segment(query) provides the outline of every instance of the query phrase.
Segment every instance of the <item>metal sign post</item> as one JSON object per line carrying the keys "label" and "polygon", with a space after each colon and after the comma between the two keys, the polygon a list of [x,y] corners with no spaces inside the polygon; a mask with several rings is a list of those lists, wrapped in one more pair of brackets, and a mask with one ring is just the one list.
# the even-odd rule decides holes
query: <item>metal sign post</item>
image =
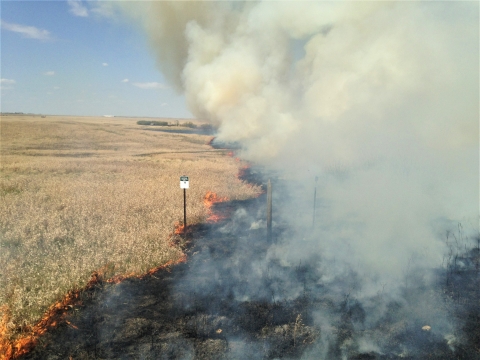
{"label": "metal sign post", "polygon": [[181,176],[180,179],[180,188],[183,189],[184,201],[184,233],[186,233],[187,222],[186,217],[186,189],[190,188],[189,187],[189,178],[186,176]]}
{"label": "metal sign post", "polygon": [[317,184],[318,178],[316,175],[315,180],[314,198],[313,201],[313,218],[312,229],[316,228],[315,227],[316,208],[316,198]]}
{"label": "metal sign post", "polygon": [[272,181],[268,180],[267,187],[267,239],[269,243],[272,243],[272,189],[271,182]]}

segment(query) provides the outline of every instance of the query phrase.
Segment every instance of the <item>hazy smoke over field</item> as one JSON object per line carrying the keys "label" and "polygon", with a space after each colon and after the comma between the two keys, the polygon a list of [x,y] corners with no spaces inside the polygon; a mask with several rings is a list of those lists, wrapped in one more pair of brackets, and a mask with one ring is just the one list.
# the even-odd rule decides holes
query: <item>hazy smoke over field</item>
{"label": "hazy smoke over field", "polygon": [[466,221],[476,230],[478,217],[478,4],[470,2],[209,2],[163,2],[126,3],[124,8],[143,23],[162,72],[186,96],[190,110],[197,116],[219,126],[218,140],[241,142],[245,158],[276,168],[299,181],[295,186],[300,217],[293,222],[304,227],[310,225],[314,178],[318,175],[319,214],[318,225],[323,245],[331,244],[333,253],[348,245],[350,262],[363,262],[376,270],[398,274],[413,252],[422,252],[427,266],[439,264],[443,249],[439,246],[435,225],[439,220]]}
{"label": "hazy smoke over field", "polygon": [[[369,296],[383,289],[391,289],[393,295],[412,269],[441,267],[445,248],[445,232],[461,221],[463,228],[474,233],[478,231],[479,189],[478,125],[479,73],[479,5],[475,2],[163,2],[125,3],[122,7],[144,25],[161,72],[185,95],[192,114],[219,126],[218,140],[241,143],[243,157],[277,171],[290,182],[289,201],[283,200],[281,208],[275,208],[277,218],[288,219],[297,231],[295,236],[272,248],[271,254],[293,264],[313,253],[320,253],[338,273],[350,269],[359,274],[362,283],[355,296]],[[317,214],[314,233],[312,229],[313,189],[317,185]]]}

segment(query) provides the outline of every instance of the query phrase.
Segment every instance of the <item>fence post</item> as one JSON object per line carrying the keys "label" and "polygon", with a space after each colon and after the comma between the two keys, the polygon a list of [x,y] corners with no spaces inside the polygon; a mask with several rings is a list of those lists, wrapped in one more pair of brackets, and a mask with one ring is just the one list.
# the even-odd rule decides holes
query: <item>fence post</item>
{"label": "fence post", "polygon": [[267,239],[269,243],[272,243],[272,187],[270,179],[269,178],[267,185]]}

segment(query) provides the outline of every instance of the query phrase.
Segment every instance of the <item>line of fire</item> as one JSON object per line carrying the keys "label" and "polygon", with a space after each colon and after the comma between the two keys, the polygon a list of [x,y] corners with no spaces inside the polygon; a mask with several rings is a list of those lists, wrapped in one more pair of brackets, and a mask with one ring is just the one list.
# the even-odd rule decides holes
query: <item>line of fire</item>
{"label": "line of fire", "polygon": [[[51,305],[42,318],[35,326],[24,329],[21,335],[13,340],[8,340],[9,312],[8,308],[2,308],[4,314],[0,322],[0,359],[34,358],[48,356],[49,352],[45,346],[45,339],[65,329],[71,329],[78,333],[85,330],[71,316],[77,312],[85,311],[86,307],[93,306],[99,290],[104,291],[108,286],[121,284],[126,281],[144,281],[148,278],[152,277],[156,279],[159,272],[172,272],[174,266],[187,262],[187,254],[192,252],[191,248],[180,259],[175,262],[170,261],[161,266],[151,269],[143,275],[131,274],[118,275],[107,279],[106,274],[108,265],[92,273],[91,278],[84,288],[74,291],[70,291],[59,301]],[[229,220],[237,206],[228,204],[228,198],[219,196],[214,192],[210,191],[205,194],[203,202],[207,213],[206,224],[202,225],[187,226],[187,198],[186,191],[189,187],[189,177],[184,175],[180,177],[180,187],[183,191],[183,222],[175,222],[171,245],[177,247],[182,239],[184,244],[193,240],[206,230],[199,231],[204,226],[210,227]],[[272,242],[272,189],[270,180],[268,180],[267,187],[266,238],[268,242]],[[238,175],[239,180],[251,177],[250,166],[246,165],[240,168]],[[220,203],[227,203],[222,209],[215,209]],[[224,331],[218,328],[215,334],[220,334]],[[233,157],[234,152],[230,151],[227,155]],[[212,145],[213,137],[207,145]],[[95,359],[98,355],[96,349]],[[68,358],[74,358],[70,354]]]}
{"label": "line of fire", "polygon": [[[101,269],[93,274],[85,289],[69,293],[59,302],[52,305],[38,324],[12,343],[2,343],[3,359],[109,359],[132,358],[173,359],[289,359],[314,358],[322,341],[329,341],[327,359],[337,359],[348,348],[349,359],[401,359],[408,348],[410,359],[430,358],[441,359],[454,358],[471,359],[478,358],[478,316],[462,304],[471,304],[478,291],[478,253],[464,254],[454,261],[471,261],[474,267],[468,271],[461,271],[452,264],[447,274],[448,279],[442,286],[456,304],[453,316],[465,317],[465,343],[454,347],[445,339],[435,336],[430,323],[406,323],[402,312],[406,304],[391,302],[386,316],[370,324],[366,322],[364,303],[349,292],[338,292],[319,281],[323,276],[318,259],[307,259],[292,266],[279,262],[273,255],[276,239],[288,234],[289,229],[272,219],[274,188],[282,191],[281,180],[262,179],[261,172],[245,166],[239,176],[264,185],[265,193],[256,199],[234,202],[208,191],[203,200],[209,216],[206,223],[186,226],[176,223],[172,238],[188,239],[183,257],[176,263],[168,263],[141,276],[123,276],[106,279]],[[382,353],[373,349],[365,350],[354,341],[358,334],[381,337],[384,341]],[[318,323],[318,316],[332,316],[333,329],[323,329]],[[352,272],[350,278],[336,279],[354,286],[355,276]],[[412,285],[410,296],[415,303],[419,290]],[[182,190],[188,189],[188,177],[182,177]],[[313,200],[315,213],[316,186]],[[4,328],[8,319],[1,321]]]}
{"label": "line of fire", "polygon": [[[274,210],[274,205],[280,208],[287,188],[284,180],[264,174],[261,168],[246,166],[241,168],[238,177],[243,181],[262,186],[264,192],[257,198],[241,201],[232,201],[213,192],[206,193],[203,200],[207,215],[205,223],[187,225],[188,207],[188,190],[196,181],[184,175],[180,177],[180,188],[183,192],[183,222],[176,222],[171,237],[171,246],[183,246],[184,254],[176,263],[170,262],[141,275],[127,274],[107,279],[105,268],[94,272],[85,288],[67,293],[62,300],[52,305],[36,325],[23,331],[23,335],[11,341],[2,336],[0,346],[3,359],[119,359],[123,358],[176,359],[316,359],[320,352],[325,359],[474,359],[479,358],[480,332],[478,306],[480,275],[479,256],[480,238],[477,247],[448,258],[447,271],[438,274],[437,283],[451,316],[462,319],[461,325],[456,334],[446,338],[435,334],[435,320],[427,322],[419,316],[418,321],[407,321],[405,313],[420,304],[425,293],[422,283],[411,280],[402,303],[379,292],[369,299],[356,298],[355,293],[359,275],[352,269],[347,273],[331,274],[316,254],[293,263],[283,263],[275,254],[289,236],[297,236],[282,219],[281,211]],[[313,215],[313,229],[307,225],[301,246],[309,246],[317,217],[322,215],[317,196],[318,177],[312,187],[313,205],[309,218]],[[373,321],[366,316],[369,307],[385,306],[385,312]],[[6,312],[0,323],[0,334],[7,332],[9,320]],[[366,338],[382,344],[381,348],[359,341]],[[322,326],[322,319],[328,319],[329,327]],[[333,276],[332,281],[325,281],[326,275]]]}

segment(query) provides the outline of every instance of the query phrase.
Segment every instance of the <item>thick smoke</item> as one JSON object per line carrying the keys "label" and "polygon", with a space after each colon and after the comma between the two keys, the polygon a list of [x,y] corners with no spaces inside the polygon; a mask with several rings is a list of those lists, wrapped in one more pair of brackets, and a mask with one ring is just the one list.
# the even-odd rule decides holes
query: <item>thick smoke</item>
{"label": "thick smoke", "polygon": [[[267,255],[291,266],[317,255],[321,256],[325,274],[322,281],[331,286],[341,278],[356,274],[356,282],[338,290],[364,300],[364,305],[380,291],[398,299],[410,280],[430,284],[433,269],[441,267],[448,245],[446,233],[461,222],[468,235],[478,234],[479,206],[479,127],[479,6],[476,2],[167,2],[123,3],[122,8],[144,26],[161,71],[185,96],[193,114],[218,126],[218,140],[240,143],[242,157],[276,172],[289,184],[284,193],[275,192],[275,217],[289,223],[288,238],[278,239]],[[435,311],[438,299],[430,296],[419,300],[418,308],[409,308],[410,314],[426,321],[436,321],[436,328],[444,335],[450,331],[446,319]],[[361,345],[368,351],[378,348],[378,342],[364,337]],[[318,311],[324,334],[328,334],[328,316]],[[372,303],[371,317],[382,317],[378,303]],[[316,218],[312,218],[314,186],[317,194]]]}
{"label": "thick smoke", "polygon": [[161,70],[186,96],[190,110],[197,116],[219,126],[218,140],[241,143],[243,157],[278,170],[296,182],[291,190],[295,192],[298,217],[288,216],[300,227],[308,227],[311,221],[314,178],[318,176],[319,205],[316,237],[323,252],[343,261],[360,266],[366,271],[394,276],[401,274],[412,256],[422,254],[424,267],[439,265],[443,250],[437,238],[447,220],[464,222],[475,232],[478,226],[478,3],[467,2],[163,2],[129,3],[122,5],[144,25]]}

